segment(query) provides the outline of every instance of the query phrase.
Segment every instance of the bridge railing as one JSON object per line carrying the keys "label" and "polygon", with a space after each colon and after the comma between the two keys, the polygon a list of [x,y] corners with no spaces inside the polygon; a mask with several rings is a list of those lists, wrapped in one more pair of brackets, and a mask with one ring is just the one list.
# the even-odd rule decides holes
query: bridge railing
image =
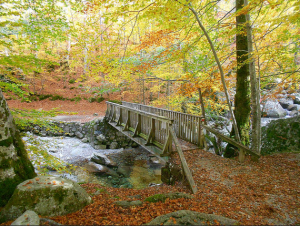
{"label": "bridge railing", "polygon": [[107,104],[107,118],[112,122],[117,122],[116,126],[123,126],[125,131],[129,131],[133,132],[135,137],[139,136],[147,140],[148,144],[152,143],[162,149],[164,146],[169,135],[169,129],[168,131],[169,126],[173,124],[173,120],[168,118],[140,110],[135,108],[131,108],[131,107],[110,102],[106,102]]}
{"label": "bridge railing", "polygon": [[202,116],[190,115],[185,113],[177,112],[160,108],[158,108],[141,104],[133,103],[122,101],[122,105],[125,106],[139,110],[166,117],[171,119],[174,120],[173,125],[174,130],[178,138],[182,139],[191,143],[201,146],[203,142],[201,138],[202,134],[201,122],[203,118]]}
{"label": "bridge railing", "polygon": [[[169,156],[172,151],[173,145],[174,142],[175,151],[178,152],[182,167],[185,175],[189,183],[193,193],[196,193],[197,189],[191,173],[189,169],[182,150],[173,127],[174,120],[169,118],[148,112],[135,108],[110,102],[106,102],[107,106],[106,117],[111,125],[133,140],[146,148],[147,150],[160,157]],[[155,153],[154,149],[149,148],[155,146],[159,148],[159,153]]]}

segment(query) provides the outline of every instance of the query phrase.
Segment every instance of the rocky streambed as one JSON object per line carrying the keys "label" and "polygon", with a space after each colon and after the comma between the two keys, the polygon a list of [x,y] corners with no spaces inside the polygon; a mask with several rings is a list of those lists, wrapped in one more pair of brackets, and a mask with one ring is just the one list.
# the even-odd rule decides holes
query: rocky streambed
{"label": "rocky streambed", "polygon": [[62,136],[48,137],[43,137],[27,132],[23,138],[31,159],[38,174],[48,174],[68,178],[79,183],[99,183],[107,186],[131,188],[143,188],[149,186],[149,184],[161,184],[161,169],[162,165],[159,161],[159,159],[140,147],[135,148],[103,149],[96,149],[89,143],[85,143],[81,140],[75,137],[66,137]]}

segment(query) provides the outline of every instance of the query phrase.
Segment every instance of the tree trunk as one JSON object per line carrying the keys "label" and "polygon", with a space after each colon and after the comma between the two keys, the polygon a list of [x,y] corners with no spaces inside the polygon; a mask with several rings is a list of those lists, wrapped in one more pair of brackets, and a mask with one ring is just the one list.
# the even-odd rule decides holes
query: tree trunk
{"label": "tree trunk", "polygon": [[[252,115],[252,137],[251,135],[252,140],[251,149],[252,149],[258,153],[260,153],[261,143],[260,131],[261,129],[261,119],[260,104],[259,99],[260,101],[260,89],[257,83],[256,77],[255,66],[255,60],[253,57],[253,50],[252,35],[252,31],[250,17],[249,12],[247,15],[246,13],[247,27],[248,51],[250,60],[249,67],[250,76],[251,90]],[[248,5],[248,0],[245,0],[245,6]]]}
{"label": "tree trunk", "polygon": [[13,193],[17,185],[26,180],[32,178],[36,176],[33,166],[29,159],[23,143],[16,127],[12,116],[9,110],[5,99],[0,88],[0,91],[0,152],[0,206],[4,206],[7,202]]}
{"label": "tree trunk", "polygon": [[[235,107],[234,113],[236,118],[237,125],[239,133],[240,133],[241,141],[245,146],[249,145],[250,111],[251,111],[250,104],[250,96],[249,75],[250,71],[249,71],[248,52],[248,44],[246,24],[246,15],[243,14],[236,16],[236,27],[237,31],[236,38],[236,47],[237,67],[236,84]],[[232,145],[228,144],[225,151],[224,156],[227,157],[231,157],[235,155],[235,151],[232,147]],[[244,7],[244,0],[236,0],[236,10],[237,12]],[[244,161],[245,155],[244,151],[240,150],[239,155],[239,159],[241,162]],[[231,136],[235,135],[235,130],[232,129]]]}

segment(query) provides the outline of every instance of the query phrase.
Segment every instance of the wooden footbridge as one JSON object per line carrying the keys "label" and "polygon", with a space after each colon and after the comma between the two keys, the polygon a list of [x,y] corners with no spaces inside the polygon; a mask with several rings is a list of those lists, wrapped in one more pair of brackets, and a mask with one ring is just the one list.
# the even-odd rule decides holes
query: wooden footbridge
{"label": "wooden footbridge", "polygon": [[123,100],[122,105],[111,102],[106,102],[107,104],[106,118],[109,120],[109,124],[127,136],[163,161],[165,162],[172,152],[178,152],[181,162],[184,174],[190,185],[192,192],[196,193],[197,189],[190,171],[185,159],[180,143],[179,139],[183,140],[196,145],[200,148],[204,148],[205,144],[203,129],[213,133],[217,136],[252,155],[259,158],[259,155],[252,151],[247,147],[235,141],[202,123],[205,121],[204,117],[187,114],[154,107],[140,104],[125,102]]}

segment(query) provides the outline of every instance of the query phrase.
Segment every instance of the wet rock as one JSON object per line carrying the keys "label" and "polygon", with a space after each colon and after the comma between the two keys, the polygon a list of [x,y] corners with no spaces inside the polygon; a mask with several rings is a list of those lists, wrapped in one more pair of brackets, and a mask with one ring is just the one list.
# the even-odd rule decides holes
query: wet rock
{"label": "wet rock", "polygon": [[262,112],[263,116],[274,118],[278,118],[286,116],[287,114],[286,110],[276,101],[268,100],[264,105],[262,109]]}
{"label": "wet rock", "polygon": [[287,110],[290,111],[297,110],[297,105],[293,104],[292,104],[288,106]]}
{"label": "wet rock", "polygon": [[285,109],[287,109],[289,105],[293,104],[293,100],[291,99],[280,99],[279,102],[281,106]]}
{"label": "wet rock", "polygon": [[118,165],[111,160],[105,155],[100,153],[94,153],[91,159],[91,161],[92,161],[99,164],[108,166],[113,167]]}
{"label": "wet rock", "polygon": [[88,143],[88,138],[83,138],[81,141],[84,143]]}
{"label": "wet rock", "polygon": [[81,132],[77,131],[75,134],[77,138],[82,139],[84,136]]}
{"label": "wet rock", "polygon": [[97,140],[100,142],[102,142],[106,141],[106,139],[104,135],[102,134],[101,134],[97,136],[96,139]]}

